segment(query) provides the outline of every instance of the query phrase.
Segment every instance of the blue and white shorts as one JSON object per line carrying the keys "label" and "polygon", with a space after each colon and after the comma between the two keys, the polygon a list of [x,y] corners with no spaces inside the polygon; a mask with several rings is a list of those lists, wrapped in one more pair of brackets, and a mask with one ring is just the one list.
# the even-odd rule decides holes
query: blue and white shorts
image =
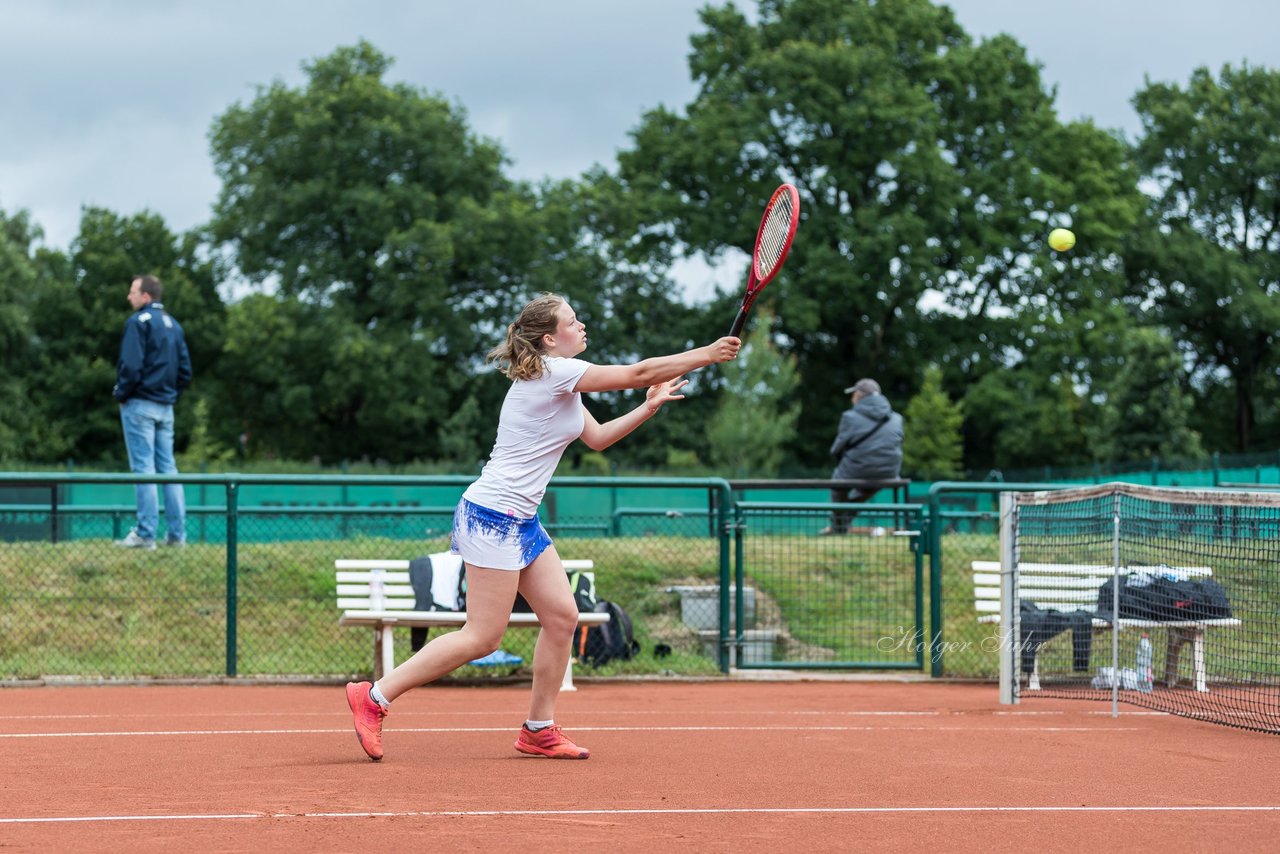
{"label": "blue and white shorts", "polygon": [[475,504],[465,499],[460,500],[455,512],[451,537],[451,552],[460,555],[467,564],[478,567],[511,570],[520,570],[532,563],[552,542],[537,516],[527,519],[505,514]]}

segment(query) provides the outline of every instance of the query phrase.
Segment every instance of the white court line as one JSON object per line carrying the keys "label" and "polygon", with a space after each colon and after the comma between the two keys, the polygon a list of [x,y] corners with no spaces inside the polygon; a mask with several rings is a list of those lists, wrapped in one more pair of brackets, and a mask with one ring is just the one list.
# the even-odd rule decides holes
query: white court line
{"label": "white court line", "polygon": [[[683,709],[671,711],[641,710],[578,710],[572,712],[575,718],[600,717],[678,716],[686,717],[705,715],[716,717],[747,716],[759,718],[796,716],[831,717],[970,717],[987,715],[1005,717],[1032,717],[1057,716],[1110,717],[1113,713],[1108,709],[1035,710],[1016,709],[1012,710],[986,709],[941,711],[935,710],[908,711],[900,710],[693,710]],[[259,717],[318,718],[346,717],[350,712],[311,712],[301,711],[245,712],[229,710],[224,712],[211,711],[207,712],[162,713],[168,719],[183,719],[234,716],[241,718]],[[0,715],[0,720],[76,720],[155,719],[156,712],[141,713],[103,713],[34,715],[22,714]],[[507,719],[512,715],[506,711],[445,710],[440,711],[397,709],[398,720],[408,717],[430,717],[453,718],[499,716]],[[1122,712],[1127,716],[1172,717],[1172,712],[1134,709]]]}
{"label": "white court line", "polygon": [[[626,716],[687,716],[703,714],[717,717],[738,715],[755,717],[778,716],[817,716],[930,717],[971,714],[963,711],[852,711],[830,710],[753,710],[691,711],[682,709],[677,711],[631,710],[610,710],[604,711],[578,710],[573,713],[578,717],[599,716],[619,717]],[[349,712],[244,712],[229,710],[223,712],[210,712],[164,713],[165,717],[180,718],[220,717],[233,714],[238,717],[325,717],[346,716]],[[117,713],[30,715],[0,715],[0,720],[72,720],[154,718],[155,712],[142,713]],[[396,709],[398,716],[458,717],[511,716],[508,711],[437,711]],[[1045,711],[1028,714],[1046,714]]]}
{"label": "white court line", "polygon": [[764,814],[812,814],[825,815],[848,814],[997,813],[1127,813],[1280,812],[1278,805],[1167,805],[1163,806],[967,806],[845,807],[685,808],[623,809],[511,810],[409,811],[206,814],[69,816],[35,817],[0,817],[0,824],[68,823],[77,822],[261,820],[335,818],[535,817],[667,815]]}
{"label": "white court line", "polygon": [[[1135,727],[1097,726],[791,726],[690,726],[648,726],[638,727],[616,726],[573,726],[573,732],[747,732],[877,731],[895,732],[902,731],[993,731],[1005,733],[1024,732],[1117,732],[1140,729]],[[0,733],[0,739],[90,737],[244,735],[297,735],[349,733],[350,727],[333,729],[217,729],[125,731],[108,731]],[[394,733],[475,733],[510,732],[512,727],[396,727]]]}

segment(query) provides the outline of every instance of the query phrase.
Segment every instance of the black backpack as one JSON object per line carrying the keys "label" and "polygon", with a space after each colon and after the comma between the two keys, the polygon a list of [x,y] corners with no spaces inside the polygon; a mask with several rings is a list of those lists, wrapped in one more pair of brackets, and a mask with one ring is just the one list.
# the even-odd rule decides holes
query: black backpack
{"label": "black backpack", "polygon": [[608,613],[611,620],[600,625],[584,626],[580,629],[578,656],[581,662],[595,666],[599,666],[613,660],[630,660],[639,650],[641,645],[634,639],[632,621],[621,605],[607,600],[601,600],[596,603],[594,611]]}

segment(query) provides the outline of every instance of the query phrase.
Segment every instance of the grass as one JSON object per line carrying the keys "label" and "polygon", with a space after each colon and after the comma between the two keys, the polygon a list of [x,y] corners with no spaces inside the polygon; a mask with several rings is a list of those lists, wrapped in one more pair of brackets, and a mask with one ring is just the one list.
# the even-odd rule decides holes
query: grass
{"label": "grass", "polygon": [[[193,544],[181,551],[140,552],[113,548],[106,539],[59,543],[0,543],[0,679],[26,679],[62,675],[90,678],[215,677],[227,672],[226,551],[221,545]],[[915,555],[905,537],[756,536],[744,539],[748,586],[756,589],[756,614],[746,627],[776,632],[776,658],[788,663],[885,663],[914,668],[918,646],[929,642],[928,563],[922,604],[926,626],[917,625],[915,606]],[[371,631],[338,626],[333,565],[334,558],[410,557],[446,550],[444,538],[409,541],[368,536],[341,540],[306,540],[242,544],[238,550],[236,670],[237,676],[340,677],[368,673],[373,660]],[[667,590],[674,585],[718,585],[719,543],[708,537],[639,536],[618,538],[564,537],[556,542],[562,557],[595,560],[597,596],[620,603],[632,617],[641,652],[634,658],[580,671],[608,675],[715,675],[719,668],[701,636],[682,622],[680,597]],[[995,535],[949,534],[943,537],[943,676],[992,680],[998,673],[997,627],[976,622],[970,562],[998,556]],[[1280,601],[1272,577],[1237,575],[1234,590],[1248,591],[1246,628],[1210,635],[1210,668],[1275,674],[1271,631]],[[496,672],[527,674],[536,632],[514,629],[504,638],[503,649],[525,659],[523,666]],[[401,660],[410,653],[408,629],[397,630],[396,651]],[[464,667],[458,676],[493,675],[496,670]],[[672,652],[659,658],[659,644]]]}
{"label": "grass", "polygon": [[[57,544],[23,542],[0,545],[0,678],[21,679],[66,675],[94,678],[219,676],[227,670],[226,552],[221,545],[192,544],[184,550],[137,551],[114,549],[107,540],[79,540]],[[338,626],[333,559],[418,555],[446,549],[444,538],[414,542],[366,537],[343,540],[308,540],[240,545],[236,591],[236,673],[243,676],[345,676],[368,672],[372,659],[372,632]],[[876,611],[891,607],[910,614],[901,560],[876,569],[880,555],[851,548],[871,545],[871,540],[816,546],[813,537],[769,537],[774,546],[782,545],[784,558],[750,574],[749,584],[759,589],[760,626],[780,633],[779,654],[822,661],[883,659],[873,646],[884,621]],[[557,545],[563,557],[594,559],[598,597],[620,603],[631,614],[640,651],[636,657],[583,672],[637,675],[653,674],[714,675],[719,669],[699,634],[681,621],[679,596],[666,590],[675,585],[717,585],[719,576],[719,542],[707,537],[646,536],[625,538],[562,538]],[[524,658],[526,673],[536,632],[513,629],[502,648]],[[395,648],[400,659],[409,654],[408,630],[400,630]],[[478,675],[494,671],[467,667],[459,675]],[[748,566],[769,556],[748,554]],[[671,650],[660,658],[655,650],[660,644]]]}

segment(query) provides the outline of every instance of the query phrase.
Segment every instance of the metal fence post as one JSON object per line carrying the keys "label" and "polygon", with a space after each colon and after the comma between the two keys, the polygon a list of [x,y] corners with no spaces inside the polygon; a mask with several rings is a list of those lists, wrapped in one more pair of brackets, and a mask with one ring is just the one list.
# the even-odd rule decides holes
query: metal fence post
{"label": "metal fence post", "polygon": [[[719,491],[718,513],[720,573],[720,583],[719,600],[720,620],[718,644],[719,664],[721,672],[726,674],[730,671],[729,652],[727,645],[727,636],[729,617],[728,591],[733,575],[730,558],[730,538],[729,534],[731,505],[735,525],[737,524],[738,511],[727,482],[724,482]],[[735,527],[735,541],[738,532]]]}
{"label": "metal fence post", "polygon": [[226,676],[235,677],[237,673],[238,569],[237,540],[238,506],[238,484],[234,481],[229,481],[226,485],[226,502],[227,506],[226,527],[226,617],[227,621],[226,640]]}
{"label": "metal fence post", "polygon": [[942,527],[941,504],[941,491],[938,484],[934,484],[929,493],[929,511],[930,519],[928,531],[930,571],[929,586],[930,611],[929,650],[931,676],[935,678],[942,676],[942,661],[941,650],[943,618],[942,583],[942,564],[941,537]]}

